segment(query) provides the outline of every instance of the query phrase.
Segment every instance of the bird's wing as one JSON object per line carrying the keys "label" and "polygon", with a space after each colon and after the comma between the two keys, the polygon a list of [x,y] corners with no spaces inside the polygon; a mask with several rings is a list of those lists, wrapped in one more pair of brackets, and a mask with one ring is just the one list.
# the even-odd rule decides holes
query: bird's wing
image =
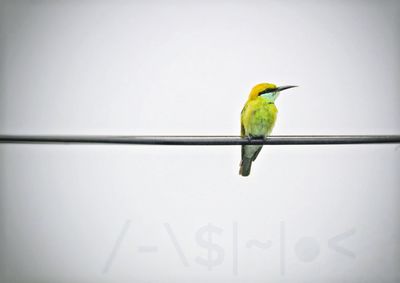
{"label": "bird's wing", "polygon": [[[245,130],[242,118],[244,112],[247,107],[247,103],[246,103],[241,112],[241,137],[244,137],[245,135]],[[245,147],[243,144],[241,147],[241,157],[243,161]]]}
{"label": "bird's wing", "polygon": [[[262,144],[261,146],[249,145],[243,145],[241,149],[241,155],[243,160],[244,154],[245,156],[246,147],[249,148],[253,147],[254,148],[258,147],[258,148],[254,153],[252,157],[252,161],[255,161],[258,155],[262,148]],[[241,135],[242,137],[246,136],[245,133],[245,129],[243,123],[243,121],[241,121]],[[248,105],[248,103],[247,102],[242,111],[242,116],[244,112],[245,112]],[[253,110],[252,112],[251,110],[251,115],[253,116],[257,110]]]}
{"label": "bird's wing", "polygon": [[246,103],[243,108],[241,112],[242,115],[243,113],[247,107],[248,103]]}
{"label": "bird's wing", "polygon": [[244,137],[245,135],[245,129],[243,123],[243,115],[248,105],[247,103],[246,103],[243,108],[241,112],[241,136]]}

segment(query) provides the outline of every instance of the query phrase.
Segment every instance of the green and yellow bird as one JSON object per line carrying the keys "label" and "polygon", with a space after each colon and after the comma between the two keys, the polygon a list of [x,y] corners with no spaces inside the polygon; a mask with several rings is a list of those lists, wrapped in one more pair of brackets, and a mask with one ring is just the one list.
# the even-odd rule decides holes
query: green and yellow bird
{"label": "green and yellow bird", "polygon": [[[265,138],[271,133],[275,123],[278,111],[275,105],[275,101],[281,91],[297,86],[285,86],[277,87],[276,85],[268,83],[260,83],[253,87],[246,103],[241,113],[241,136],[249,138]],[[243,145],[241,152],[241,161],[239,174],[243,176],[249,176],[252,163],[256,158],[262,148],[262,145]]]}

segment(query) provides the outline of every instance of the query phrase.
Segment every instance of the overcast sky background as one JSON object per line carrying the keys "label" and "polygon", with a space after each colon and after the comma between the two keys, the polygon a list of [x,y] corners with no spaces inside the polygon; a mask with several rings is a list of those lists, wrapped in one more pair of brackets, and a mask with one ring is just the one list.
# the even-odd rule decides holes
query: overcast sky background
{"label": "overcast sky background", "polygon": [[[218,282],[225,281],[252,282],[267,281],[282,282],[398,282],[400,261],[400,147],[396,145],[328,146],[265,146],[254,165],[249,179],[238,176],[240,147],[204,147],[81,145],[0,145],[0,282]],[[274,135],[319,134],[400,134],[400,1],[371,1],[293,1],[100,1],[0,0],[0,134],[9,134],[234,135],[240,133],[240,112],[253,84],[268,81],[279,85],[294,84],[301,87],[283,93],[276,102],[279,112]]]}

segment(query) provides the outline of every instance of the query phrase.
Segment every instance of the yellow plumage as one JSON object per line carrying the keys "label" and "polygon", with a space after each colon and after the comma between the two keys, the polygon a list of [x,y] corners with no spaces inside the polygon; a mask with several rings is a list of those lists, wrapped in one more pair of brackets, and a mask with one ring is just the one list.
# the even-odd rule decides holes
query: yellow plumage
{"label": "yellow plumage", "polygon": [[[276,85],[268,83],[262,83],[255,86],[250,93],[249,97],[241,113],[241,136],[251,138],[265,138],[271,133],[276,121],[278,111],[274,103],[280,92],[282,90],[293,87],[294,86],[277,87]],[[250,173],[252,161],[253,162],[261,150],[262,145],[244,145],[242,148],[242,159],[239,173],[243,176],[248,176]]]}

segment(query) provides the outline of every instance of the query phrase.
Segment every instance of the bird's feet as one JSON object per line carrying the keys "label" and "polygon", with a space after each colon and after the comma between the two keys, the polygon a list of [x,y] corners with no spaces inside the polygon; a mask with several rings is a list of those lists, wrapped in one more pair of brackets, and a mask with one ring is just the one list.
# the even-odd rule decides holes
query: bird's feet
{"label": "bird's feet", "polygon": [[259,141],[262,145],[262,141],[263,142],[265,138],[260,136],[254,136],[248,135],[250,136],[246,136],[246,138],[250,144],[259,144]]}

